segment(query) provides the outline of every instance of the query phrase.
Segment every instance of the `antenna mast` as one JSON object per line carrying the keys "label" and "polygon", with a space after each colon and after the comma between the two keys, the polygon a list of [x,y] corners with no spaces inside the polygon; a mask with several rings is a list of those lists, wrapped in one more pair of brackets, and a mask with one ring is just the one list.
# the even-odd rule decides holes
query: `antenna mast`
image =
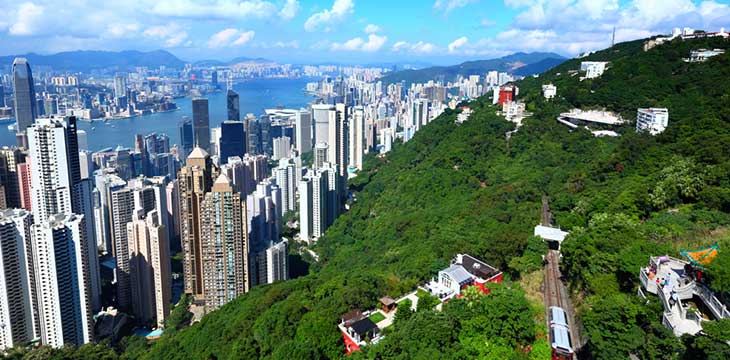
{"label": "antenna mast", "polygon": [[613,29],[612,38],[612,43],[611,47],[613,47],[615,44],[615,39],[616,29],[614,25]]}

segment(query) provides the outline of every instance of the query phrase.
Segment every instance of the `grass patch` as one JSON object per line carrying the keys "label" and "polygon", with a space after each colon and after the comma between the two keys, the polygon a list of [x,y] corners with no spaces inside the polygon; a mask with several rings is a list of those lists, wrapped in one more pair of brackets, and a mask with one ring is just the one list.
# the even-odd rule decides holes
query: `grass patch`
{"label": "grass patch", "polygon": [[369,318],[372,322],[376,324],[383,320],[387,319],[386,318],[383,314],[379,312],[376,312],[369,316]]}

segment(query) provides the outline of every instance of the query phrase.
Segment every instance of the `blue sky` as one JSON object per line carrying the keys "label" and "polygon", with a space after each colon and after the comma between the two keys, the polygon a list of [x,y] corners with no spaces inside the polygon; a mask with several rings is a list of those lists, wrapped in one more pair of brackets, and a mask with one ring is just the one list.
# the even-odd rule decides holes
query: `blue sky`
{"label": "blue sky", "polygon": [[262,57],[291,63],[419,61],[433,63],[453,63],[469,59],[497,57],[518,51],[550,51],[570,56],[586,51],[603,48],[610,44],[612,30],[615,25],[618,42],[668,32],[675,26],[717,31],[721,26],[730,29],[730,0],[695,1],[691,0],[363,0],[136,0],[119,1],[85,0],[0,1],[0,54],[17,54],[29,52],[48,53],[70,50],[142,50],[165,49],[187,60],[212,59],[228,59],[239,56]]}

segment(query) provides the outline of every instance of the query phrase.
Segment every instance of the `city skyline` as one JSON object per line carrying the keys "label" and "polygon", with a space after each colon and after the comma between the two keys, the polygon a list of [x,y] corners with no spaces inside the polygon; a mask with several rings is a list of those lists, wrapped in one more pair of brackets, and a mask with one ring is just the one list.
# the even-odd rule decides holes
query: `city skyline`
{"label": "city skyline", "polygon": [[[432,63],[453,63],[469,59],[498,57],[517,51],[549,51],[569,56],[610,46],[614,26],[618,42],[669,32],[677,24],[699,29],[717,29],[730,26],[730,3],[726,1],[705,1],[675,0],[664,2],[642,0],[624,1],[613,0],[552,2],[521,0],[490,1],[482,0],[436,0],[425,6],[408,1],[387,4],[349,0],[339,0],[322,2],[290,0],[213,0],[204,5],[194,1],[168,1],[115,4],[107,3],[89,5],[86,0],[64,5],[54,0],[37,0],[31,2],[0,4],[0,39],[4,44],[4,55],[34,52],[45,54],[74,50],[144,50],[165,49],[186,60],[219,59],[226,60],[240,56],[269,58],[273,60],[296,63],[329,61],[346,62],[399,61],[424,61]],[[69,24],[62,19],[78,18]]]}

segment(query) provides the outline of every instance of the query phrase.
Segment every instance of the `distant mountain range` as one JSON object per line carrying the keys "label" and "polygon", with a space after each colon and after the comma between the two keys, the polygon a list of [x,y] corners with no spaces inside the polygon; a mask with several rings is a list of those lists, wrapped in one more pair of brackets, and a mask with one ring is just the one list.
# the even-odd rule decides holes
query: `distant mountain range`
{"label": "distant mountain range", "polygon": [[234,64],[239,63],[247,62],[262,63],[273,63],[274,61],[267,59],[259,57],[259,58],[237,57],[228,61],[212,60],[202,60],[192,63],[197,66],[225,66]]}
{"label": "distant mountain range", "polygon": [[51,66],[54,70],[65,71],[75,71],[86,72],[99,69],[117,68],[119,70],[127,70],[138,66],[153,67],[165,66],[170,67],[180,67],[184,66],[185,62],[169,52],[162,50],[156,50],[147,52],[135,51],[121,51],[117,52],[109,51],[71,51],[48,55],[43,55],[32,53],[21,55],[0,56],[0,67],[11,66],[15,57],[23,57],[27,58],[31,66]]}
{"label": "distant mountain range", "polygon": [[384,76],[381,80],[385,83],[393,83],[403,81],[407,83],[422,82],[426,82],[433,79],[442,78],[446,81],[450,81],[455,80],[457,76],[478,75],[482,75],[489,71],[494,71],[507,72],[516,75],[525,76],[541,73],[564,62],[569,59],[557,54],[548,52],[537,52],[527,53],[520,52],[495,59],[470,61],[451,66],[437,66],[416,70],[409,70],[397,71]]}

